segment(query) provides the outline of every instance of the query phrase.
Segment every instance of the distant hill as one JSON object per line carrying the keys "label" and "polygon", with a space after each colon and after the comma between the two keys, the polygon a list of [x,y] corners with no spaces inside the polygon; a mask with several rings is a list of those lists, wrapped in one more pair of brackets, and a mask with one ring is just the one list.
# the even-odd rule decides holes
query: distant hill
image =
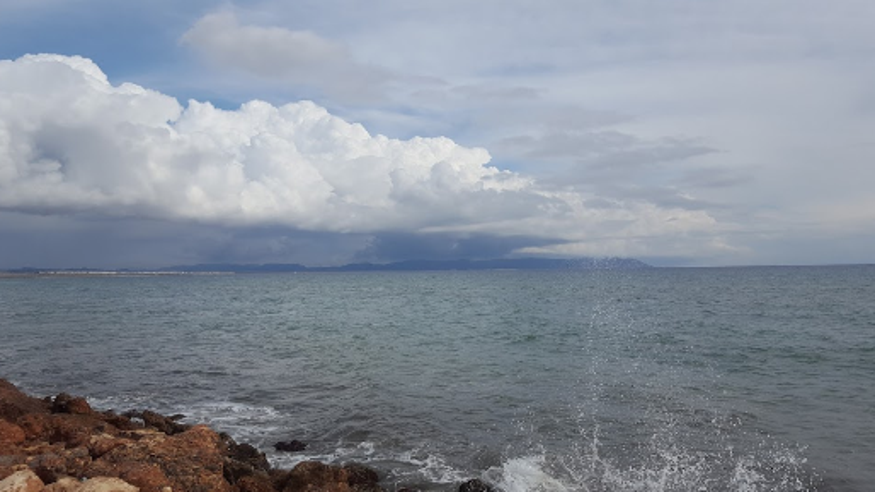
{"label": "distant hill", "polygon": [[562,259],[520,258],[516,259],[471,260],[411,260],[381,264],[373,263],[357,263],[328,267],[309,267],[297,264],[215,264],[182,265],[159,269],[166,272],[205,272],[250,273],[313,272],[353,272],[376,271],[405,271],[498,270],[504,269],[523,270],[583,270],[606,269],[634,269],[651,268],[651,266],[638,260],[623,258],[592,258]]}

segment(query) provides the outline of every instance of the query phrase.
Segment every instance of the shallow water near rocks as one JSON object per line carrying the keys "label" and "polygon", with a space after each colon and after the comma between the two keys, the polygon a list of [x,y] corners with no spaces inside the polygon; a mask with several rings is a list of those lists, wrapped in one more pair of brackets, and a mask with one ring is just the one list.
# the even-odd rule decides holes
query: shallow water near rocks
{"label": "shallow water near rocks", "polygon": [[[553,272],[393,272],[212,276],[0,279],[0,374],[33,394],[75,393],[87,396],[94,407],[123,410],[135,408],[186,414],[189,422],[204,422],[265,450],[275,465],[289,467],[304,459],[365,462],[381,471],[387,488],[410,486],[426,490],[454,490],[460,481],[478,476],[508,491],[866,491],[875,480],[875,267],[786,267],[770,268],[608,270]],[[304,453],[275,453],[271,444],[295,438],[310,444]]]}

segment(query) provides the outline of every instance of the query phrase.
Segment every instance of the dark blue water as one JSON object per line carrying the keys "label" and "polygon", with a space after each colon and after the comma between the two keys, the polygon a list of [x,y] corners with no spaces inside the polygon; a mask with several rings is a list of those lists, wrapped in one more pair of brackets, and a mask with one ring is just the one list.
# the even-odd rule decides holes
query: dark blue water
{"label": "dark blue water", "polygon": [[388,487],[412,486],[427,490],[450,490],[464,478],[482,477],[511,491],[711,491],[874,490],[875,464],[875,267],[815,267],[805,268],[659,269],[632,271],[556,272],[459,272],[312,274],[164,277],[48,278],[0,279],[0,375],[41,396],[64,391],[85,395],[99,408],[147,408],[189,415],[189,420],[207,422],[267,451],[278,440],[300,439],[311,444],[305,454],[269,454],[275,464],[286,467],[306,458],[366,462],[382,471]]}

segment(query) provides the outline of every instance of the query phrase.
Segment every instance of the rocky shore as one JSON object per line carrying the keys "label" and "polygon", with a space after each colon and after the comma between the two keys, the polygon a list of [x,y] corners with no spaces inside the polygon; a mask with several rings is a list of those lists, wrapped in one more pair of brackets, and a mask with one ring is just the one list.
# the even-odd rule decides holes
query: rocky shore
{"label": "rocky shore", "polygon": [[[7,381],[0,379],[0,492],[331,492],[383,492],[377,471],[358,464],[330,465],[312,461],[301,462],[291,470],[273,469],[264,454],[250,445],[237,443],[228,435],[219,433],[204,425],[186,425],[178,423],[178,419],[147,411],[120,414],[94,411],[85,399],[63,394],[42,399],[30,397]],[[485,492],[492,489],[475,479],[460,485],[459,490],[471,492]]]}

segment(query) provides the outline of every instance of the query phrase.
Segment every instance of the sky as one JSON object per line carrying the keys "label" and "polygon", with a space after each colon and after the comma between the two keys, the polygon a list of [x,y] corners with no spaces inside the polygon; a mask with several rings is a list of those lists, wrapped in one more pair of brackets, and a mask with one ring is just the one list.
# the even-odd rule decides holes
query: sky
{"label": "sky", "polygon": [[511,0],[373,0],[220,1],[0,0],[0,268],[146,268],[195,263],[300,263],[313,266],[420,259],[611,256],[630,257],[661,266],[875,263],[875,3],[868,0],[719,0],[554,0],[547,2]]}

